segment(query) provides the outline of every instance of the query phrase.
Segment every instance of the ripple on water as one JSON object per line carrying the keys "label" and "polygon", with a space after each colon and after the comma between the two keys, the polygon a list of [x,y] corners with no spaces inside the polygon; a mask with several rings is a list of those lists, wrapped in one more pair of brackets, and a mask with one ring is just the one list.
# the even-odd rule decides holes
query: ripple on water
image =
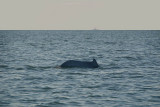
{"label": "ripple on water", "polygon": [[155,96],[151,96],[151,97],[148,101],[156,104],[160,102],[160,96],[158,95],[153,95]]}
{"label": "ripple on water", "polygon": [[10,105],[10,102],[7,100],[0,100],[0,106],[2,107],[6,107]]}
{"label": "ripple on water", "polygon": [[34,87],[34,89],[38,89],[37,92],[49,92],[53,90],[55,88],[53,88],[49,86],[47,86],[43,87],[38,86]]}
{"label": "ripple on water", "polygon": [[8,65],[6,65],[0,64],[0,68],[8,68]]}
{"label": "ripple on water", "polygon": [[25,65],[26,69],[29,70],[37,70],[37,67],[35,66],[29,65]]}
{"label": "ripple on water", "polygon": [[25,68],[21,67],[19,67],[14,69],[18,70],[25,70]]}
{"label": "ripple on water", "polygon": [[35,106],[37,107],[64,107],[68,106],[64,103],[60,101],[54,101],[47,103],[42,103]]}
{"label": "ripple on water", "polygon": [[37,66],[29,65],[25,65],[25,68],[28,70],[37,70],[35,71],[40,70],[44,70],[49,69],[54,67],[52,66]]}

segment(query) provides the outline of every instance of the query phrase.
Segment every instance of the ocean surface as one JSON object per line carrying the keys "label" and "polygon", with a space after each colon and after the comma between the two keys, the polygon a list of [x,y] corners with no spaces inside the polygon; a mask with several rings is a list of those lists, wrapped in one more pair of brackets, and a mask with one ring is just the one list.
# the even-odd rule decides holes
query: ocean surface
{"label": "ocean surface", "polygon": [[[112,30],[114,31],[92,30],[88,31],[83,30],[73,31],[54,30],[28,31],[9,31],[0,31],[0,107],[160,107],[160,31],[120,31]],[[57,67],[67,60],[92,61],[93,59],[94,57],[100,66],[101,67],[95,69],[87,68],[68,68],[64,69]]]}

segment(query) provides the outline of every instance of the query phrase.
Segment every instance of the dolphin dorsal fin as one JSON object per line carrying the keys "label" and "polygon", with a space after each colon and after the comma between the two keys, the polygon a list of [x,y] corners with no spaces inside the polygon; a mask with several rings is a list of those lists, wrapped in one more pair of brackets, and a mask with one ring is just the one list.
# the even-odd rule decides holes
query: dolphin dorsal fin
{"label": "dolphin dorsal fin", "polygon": [[96,60],[94,58],[92,62],[96,62]]}
{"label": "dolphin dorsal fin", "polygon": [[95,67],[99,67],[99,66],[96,60],[94,58],[92,62],[94,66]]}

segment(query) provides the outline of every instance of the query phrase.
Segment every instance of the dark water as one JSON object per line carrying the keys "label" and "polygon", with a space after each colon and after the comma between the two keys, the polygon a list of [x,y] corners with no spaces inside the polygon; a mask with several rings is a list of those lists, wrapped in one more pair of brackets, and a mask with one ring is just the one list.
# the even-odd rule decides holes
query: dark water
{"label": "dark water", "polygon": [[[0,31],[0,107],[67,107],[75,107],[79,106],[88,107],[160,107],[160,31]],[[101,67],[96,69],[73,68],[65,69],[55,68],[68,59],[91,61],[94,57]]]}

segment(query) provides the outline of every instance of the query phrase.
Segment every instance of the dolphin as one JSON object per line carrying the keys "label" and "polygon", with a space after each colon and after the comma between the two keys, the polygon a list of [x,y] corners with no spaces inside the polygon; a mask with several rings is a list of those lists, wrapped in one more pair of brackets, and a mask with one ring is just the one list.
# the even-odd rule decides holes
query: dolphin
{"label": "dolphin", "polygon": [[85,61],[79,61],[73,60],[69,60],[63,63],[60,67],[63,68],[70,68],[74,67],[83,68],[98,68],[99,66],[96,60],[94,58],[93,61],[89,62]]}

